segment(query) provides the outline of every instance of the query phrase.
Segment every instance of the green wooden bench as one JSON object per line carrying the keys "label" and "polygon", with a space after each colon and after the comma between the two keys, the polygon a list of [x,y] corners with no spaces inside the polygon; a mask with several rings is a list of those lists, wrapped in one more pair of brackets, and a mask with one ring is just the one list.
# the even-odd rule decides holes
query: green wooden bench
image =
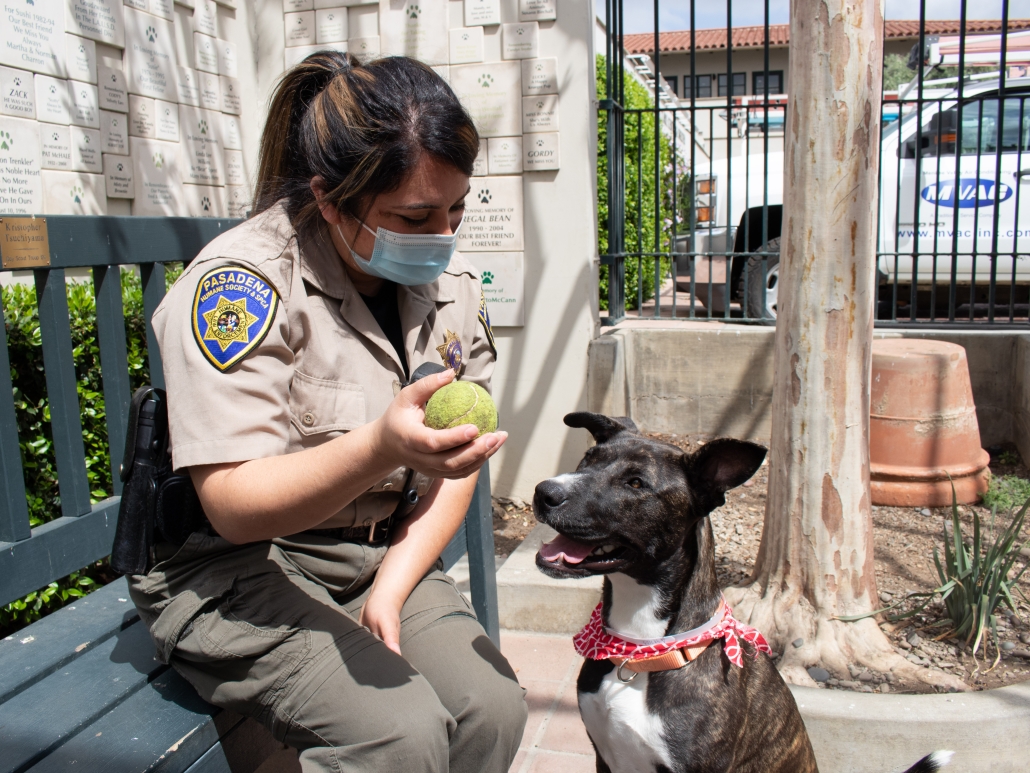
{"label": "green wooden bench", "polygon": [[[149,321],[165,292],[165,264],[192,259],[204,245],[239,221],[209,219],[46,216],[50,266],[34,270],[46,381],[61,502],[61,517],[31,529],[17,431],[5,327],[0,331],[0,606],[16,599],[109,554],[116,527],[121,486],[118,471],[125,440],[130,391],[121,287],[121,266],[138,265],[142,281],[151,382],[164,387],[160,357]],[[252,771],[280,745],[256,722],[206,704],[174,670],[158,662],[149,635],[135,611],[123,578],[0,641],[0,773],[67,771],[115,773],[141,771],[222,773]],[[114,496],[92,505],[90,501],[64,275],[70,268],[92,269]],[[468,552],[472,603],[490,638],[499,643],[489,472],[485,467],[463,525],[442,556],[447,569]]]}

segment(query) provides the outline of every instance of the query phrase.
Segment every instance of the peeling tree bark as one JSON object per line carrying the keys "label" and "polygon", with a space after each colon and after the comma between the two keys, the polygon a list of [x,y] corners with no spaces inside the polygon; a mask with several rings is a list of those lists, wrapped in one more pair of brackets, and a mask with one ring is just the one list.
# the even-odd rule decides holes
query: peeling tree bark
{"label": "peeling tree bark", "polygon": [[[791,17],[790,100],[785,142],[785,192],[776,337],[769,487],[764,531],[754,574],[747,586],[726,591],[735,613],[763,631],[783,657],[779,668],[788,682],[813,683],[805,668],[820,664],[840,678],[849,678],[847,665],[853,662],[926,680],[930,674],[899,658],[873,619],[844,624],[833,617],[865,613],[877,608],[869,482],[869,400],[875,281],[876,219],[883,20],[881,3],[837,0],[793,0]],[[801,647],[788,646],[797,639],[805,640]]]}

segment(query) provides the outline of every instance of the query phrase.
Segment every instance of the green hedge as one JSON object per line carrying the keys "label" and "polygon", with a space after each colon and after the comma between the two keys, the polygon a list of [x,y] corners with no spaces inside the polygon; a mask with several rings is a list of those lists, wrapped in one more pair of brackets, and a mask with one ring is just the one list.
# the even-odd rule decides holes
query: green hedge
{"label": "green hedge", "polygon": [[[35,290],[32,285],[13,285],[2,289],[2,303],[7,339],[19,440],[31,527],[36,527],[60,516],[60,500],[47,397]],[[92,281],[68,282],[67,295],[88,479],[93,503],[113,494],[93,285]],[[104,560],[80,570],[0,609],[0,636],[6,635],[114,578]],[[125,318],[130,385],[133,390],[149,381],[142,293],[139,279],[134,272],[122,271],[122,293]],[[181,270],[167,271],[169,286]]]}

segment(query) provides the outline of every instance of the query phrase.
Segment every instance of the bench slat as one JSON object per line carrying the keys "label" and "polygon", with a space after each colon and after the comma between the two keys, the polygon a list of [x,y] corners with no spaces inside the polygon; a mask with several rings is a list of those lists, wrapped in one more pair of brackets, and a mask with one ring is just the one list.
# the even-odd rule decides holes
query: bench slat
{"label": "bench slat", "polygon": [[226,757],[225,752],[220,743],[217,743],[210,749],[187,770],[187,773],[233,773]]}
{"label": "bench slat", "polygon": [[143,289],[144,312],[146,323],[146,334],[151,385],[164,390],[163,367],[159,347],[151,322],[154,312],[165,295],[165,267],[161,264],[146,264],[140,266]]}
{"label": "bench slat", "polygon": [[72,662],[0,705],[0,773],[12,773],[23,770],[44,757],[71,736],[90,724],[144,686],[152,676],[167,668],[158,661],[146,627],[138,622]]}
{"label": "bench slat", "polygon": [[34,272],[47,389],[62,511],[65,517],[80,516],[90,512],[90,494],[85,463],[85,455],[71,339],[69,314],[63,269],[39,269]]}
{"label": "bench slat", "polygon": [[97,323],[111,470],[115,495],[121,495],[123,486],[120,476],[120,466],[124,449],[131,396],[128,369],[125,323],[122,299],[121,268],[117,266],[106,266],[93,269]]}
{"label": "bench slat", "polygon": [[464,523],[467,530],[467,541],[469,556],[470,584],[473,606],[481,624],[496,646],[500,648],[499,625],[493,531],[491,490],[489,466],[489,461],[482,467]]}
{"label": "bench slat", "polygon": [[[26,539],[30,536],[29,519],[17,427],[5,324],[0,324],[0,542],[13,542]],[[3,323],[3,307],[0,301],[0,323]]]}
{"label": "bench slat", "polygon": [[0,705],[44,678],[103,643],[118,632],[139,620],[138,614],[129,597],[126,578],[120,578],[112,583],[73,603],[27,628],[0,641]]}

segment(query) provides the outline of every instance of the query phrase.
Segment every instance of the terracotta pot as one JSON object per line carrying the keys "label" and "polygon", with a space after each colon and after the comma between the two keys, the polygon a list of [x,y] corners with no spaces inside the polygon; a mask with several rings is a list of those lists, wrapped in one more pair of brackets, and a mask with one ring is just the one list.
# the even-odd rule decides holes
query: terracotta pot
{"label": "terracotta pot", "polygon": [[989,454],[980,447],[980,439],[965,350],[957,344],[921,339],[878,339],[873,342],[870,446],[872,503],[880,505],[919,507],[938,507],[952,504],[952,481],[958,503],[974,504],[987,489],[990,477]]}

